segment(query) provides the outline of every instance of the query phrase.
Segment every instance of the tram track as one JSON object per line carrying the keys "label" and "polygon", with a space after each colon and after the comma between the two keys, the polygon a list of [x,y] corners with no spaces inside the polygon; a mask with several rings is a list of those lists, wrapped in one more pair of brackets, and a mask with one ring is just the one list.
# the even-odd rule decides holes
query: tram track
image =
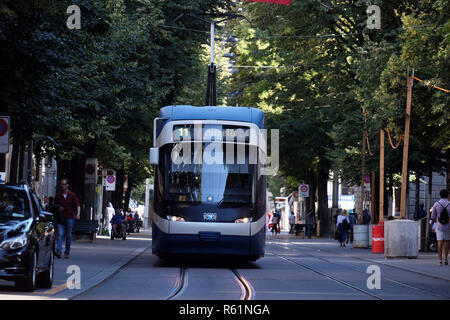
{"label": "tram track", "polygon": [[[169,294],[164,300],[173,300],[178,298],[182,296],[188,286],[188,269],[184,267],[180,267],[177,276],[174,287]],[[241,290],[241,295],[240,300],[253,300],[255,295],[255,291],[249,282],[235,269],[228,269],[232,273],[234,278],[238,284]]]}
{"label": "tram track", "polygon": [[281,255],[268,250],[265,251],[269,253],[270,253],[284,260],[294,264],[318,274],[328,279],[355,290],[365,294],[377,300],[385,300],[385,299],[377,295],[357,287],[345,281],[339,279],[331,275],[317,270],[307,265],[306,265],[285,257]]}
{"label": "tram track", "polygon": [[[364,262],[380,264],[384,266],[399,270],[406,271],[424,276],[430,277],[438,280],[450,282],[449,280],[434,276],[408,269],[394,266],[381,262],[345,254],[343,255],[346,257],[353,258]],[[412,289],[426,293],[441,299],[450,299],[450,297],[448,296],[436,293],[436,292],[414,286],[397,280],[391,279],[387,277],[383,277],[384,280],[397,285],[407,288]],[[307,256],[312,257],[319,260],[342,267],[355,271],[359,273],[366,274],[366,273],[356,268],[350,266],[335,262],[325,258],[312,254],[303,252],[302,250],[301,254]],[[291,244],[287,242],[279,243],[280,247],[282,245]],[[312,250],[317,249],[307,246],[303,246]],[[331,251],[323,250],[322,251],[331,253]],[[300,253],[297,249],[296,251]]]}

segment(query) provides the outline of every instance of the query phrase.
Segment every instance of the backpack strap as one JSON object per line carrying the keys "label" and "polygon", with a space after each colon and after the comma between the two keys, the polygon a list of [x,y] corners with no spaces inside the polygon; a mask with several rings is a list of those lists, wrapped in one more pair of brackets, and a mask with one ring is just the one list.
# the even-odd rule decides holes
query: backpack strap
{"label": "backpack strap", "polygon": [[447,203],[447,206],[444,207],[439,201],[437,203],[443,208],[447,208],[448,207],[450,203]]}

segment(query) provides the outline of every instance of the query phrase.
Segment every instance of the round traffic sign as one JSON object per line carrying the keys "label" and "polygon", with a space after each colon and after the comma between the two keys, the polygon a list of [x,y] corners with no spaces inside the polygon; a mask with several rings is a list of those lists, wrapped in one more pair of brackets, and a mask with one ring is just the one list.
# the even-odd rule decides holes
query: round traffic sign
{"label": "round traffic sign", "polygon": [[307,185],[301,185],[300,190],[302,192],[308,192],[308,188],[309,189]]}
{"label": "round traffic sign", "polygon": [[113,176],[109,176],[106,178],[107,182],[111,184],[115,182],[115,177]]}
{"label": "round traffic sign", "polygon": [[5,135],[8,131],[8,124],[5,120],[1,119],[0,120],[0,136],[1,136]]}

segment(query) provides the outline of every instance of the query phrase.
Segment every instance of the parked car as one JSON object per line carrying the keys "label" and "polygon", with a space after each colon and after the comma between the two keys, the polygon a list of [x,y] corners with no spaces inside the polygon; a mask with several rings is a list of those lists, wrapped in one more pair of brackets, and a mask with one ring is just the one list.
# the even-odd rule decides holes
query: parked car
{"label": "parked car", "polygon": [[51,288],[53,282],[54,268],[55,231],[52,214],[44,211],[36,194],[26,185],[11,185],[5,184],[0,186],[0,278],[15,282],[16,287],[22,290],[31,292],[37,287]]}

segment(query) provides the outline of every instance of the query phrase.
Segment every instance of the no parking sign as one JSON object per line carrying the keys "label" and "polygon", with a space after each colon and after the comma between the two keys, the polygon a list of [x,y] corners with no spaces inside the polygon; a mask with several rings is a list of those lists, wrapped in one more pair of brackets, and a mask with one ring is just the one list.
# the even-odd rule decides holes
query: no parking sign
{"label": "no parking sign", "polygon": [[300,193],[300,197],[307,198],[305,197],[309,197],[309,185],[307,184],[301,184],[299,188]]}
{"label": "no parking sign", "polygon": [[108,191],[115,191],[116,180],[116,176],[114,175],[110,175],[106,176],[106,177],[104,181],[105,183],[105,189]]}
{"label": "no parking sign", "polygon": [[9,139],[10,133],[9,135],[10,130],[9,129],[10,117],[0,117],[0,153],[8,153],[9,151]]}

